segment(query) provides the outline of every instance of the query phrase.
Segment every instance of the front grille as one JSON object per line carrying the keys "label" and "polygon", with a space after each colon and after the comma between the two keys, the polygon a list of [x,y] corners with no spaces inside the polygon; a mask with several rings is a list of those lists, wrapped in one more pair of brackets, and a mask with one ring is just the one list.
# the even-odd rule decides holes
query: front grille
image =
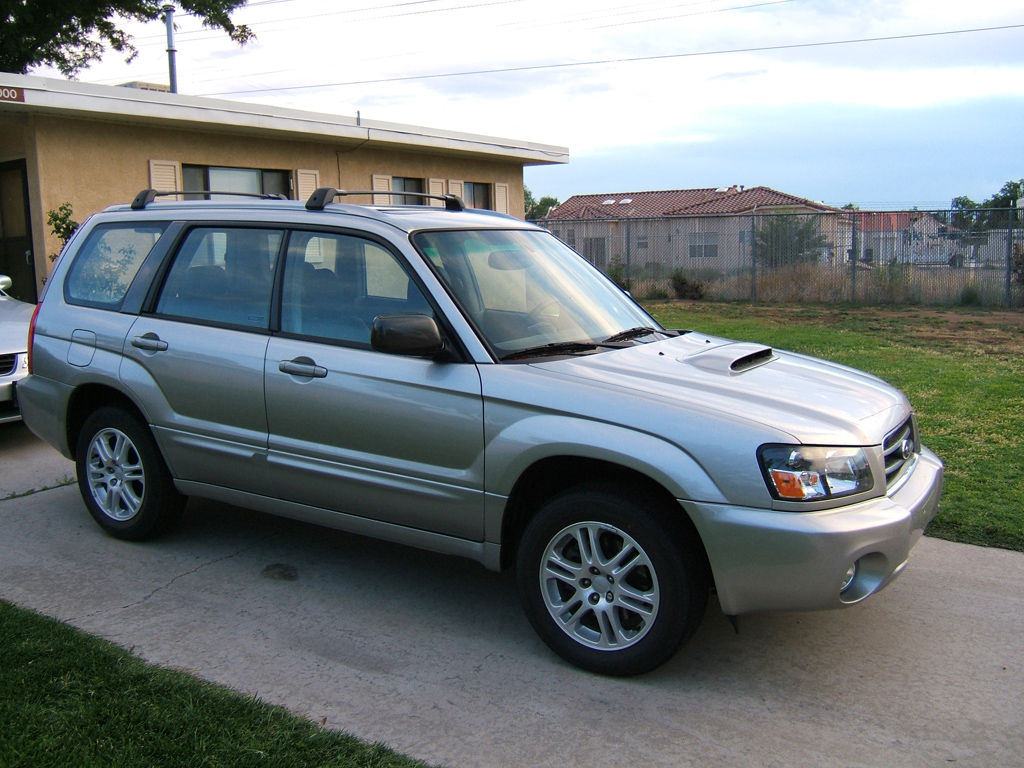
{"label": "front grille", "polygon": [[919,451],[914,421],[912,416],[906,420],[902,425],[887,435],[883,444],[887,487],[892,487],[901,475],[904,468],[911,457]]}
{"label": "front grille", "polygon": [[0,376],[5,376],[14,372],[17,364],[17,354],[5,354],[0,356]]}

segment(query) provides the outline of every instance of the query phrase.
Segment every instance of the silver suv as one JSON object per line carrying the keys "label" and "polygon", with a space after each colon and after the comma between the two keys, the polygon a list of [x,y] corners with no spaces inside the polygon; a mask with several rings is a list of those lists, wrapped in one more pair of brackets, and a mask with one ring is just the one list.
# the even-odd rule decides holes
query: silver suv
{"label": "silver suv", "polygon": [[237,199],[155,202],[153,190],[89,218],[63,252],[32,323],[30,374],[18,390],[29,429],[75,460],[82,497],[95,520],[114,537],[149,539],[175,523],[188,496],[203,497],[472,559],[494,570],[514,567],[523,608],[539,635],[559,655],[582,668],[615,675],[641,674],[667,661],[702,620],[711,587],[727,617],[764,610],[837,608],[861,602],[893,580],[937,509],[944,466],[920,444],[912,408],[902,394],[872,375],[807,357],[687,331],[665,329],[594,267],[546,231],[502,215],[464,209],[460,199],[443,195],[426,205],[373,207],[333,202],[340,192],[325,187],[306,202]]}

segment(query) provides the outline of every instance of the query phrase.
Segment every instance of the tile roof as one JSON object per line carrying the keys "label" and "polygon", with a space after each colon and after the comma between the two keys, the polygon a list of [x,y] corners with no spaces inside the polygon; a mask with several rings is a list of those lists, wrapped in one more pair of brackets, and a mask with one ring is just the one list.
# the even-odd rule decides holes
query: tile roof
{"label": "tile roof", "polygon": [[726,188],[710,188],[603,194],[574,195],[548,213],[547,219],[595,219],[748,213],[755,209],[770,208],[783,208],[833,212],[838,209],[761,186],[748,189],[738,186]]}

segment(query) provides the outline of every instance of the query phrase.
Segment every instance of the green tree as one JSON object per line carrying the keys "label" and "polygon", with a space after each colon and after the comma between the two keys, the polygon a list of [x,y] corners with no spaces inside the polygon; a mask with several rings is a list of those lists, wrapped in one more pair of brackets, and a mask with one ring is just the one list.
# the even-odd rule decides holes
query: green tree
{"label": "green tree", "polygon": [[1006,228],[1017,202],[1024,193],[1024,179],[1017,181],[1007,181],[1000,190],[981,203],[977,203],[967,196],[959,196],[952,199],[951,206],[952,212],[950,224],[959,230],[968,231]]}
{"label": "green tree", "polygon": [[535,220],[543,218],[555,207],[559,204],[559,200],[551,196],[545,196],[536,201],[530,189],[524,186],[524,206],[525,218],[528,220]]}
{"label": "green tree", "polygon": [[767,215],[767,221],[755,230],[754,258],[762,265],[772,268],[797,263],[817,260],[827,244],[827,237],[821,232],[818,216],[793,214]]}
{"label": "green tree", "polygon": [[[138,54],[131,37],[120,26],[124,20],[151,21],[162,18],[165,0],[30,0],[0,0],[0,71],[24,74],[34,67],[51,65],[68,77],[73,78],[92,63],[100,60],[108,47],[126,56],[126,61],[132,61]],[[176,0],[176,4],[183,10],[201,19],[204,26],[223,30],[236,43],[243,45],[256,37],[247,26],[234,24],[229,17],[232,12],[245,4],[247,0]]]}

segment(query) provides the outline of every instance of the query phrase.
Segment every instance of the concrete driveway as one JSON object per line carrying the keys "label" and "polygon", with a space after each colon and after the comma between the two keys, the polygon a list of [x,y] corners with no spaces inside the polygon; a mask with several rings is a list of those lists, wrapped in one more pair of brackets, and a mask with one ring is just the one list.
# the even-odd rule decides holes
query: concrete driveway
{"label": "concrete driveway", "polygon": [[[367,739],[382,742],[426,761],[454,766],[932,766],[1023,766],[1024,754],[1024,555],[924,539],[914,551],[909,567],[896,583],[864,604],[844,611],[745,616],[737,636],[712,600],[706,621],[692,641],[669,664],[647,676],[626,680],[602,678],[568,667],[542,646],[519,609],[510,575],[489,573],[473,563],[347,535],[214,503],[192,500],[177,531],[155,542],[134,545],[109,538],[92,522],[73,484],[0,501],[0,597],[104,636],[156,664],[180,667]],[[18,424],[0,427],[0,497],[58,484],[73,468]]]}

